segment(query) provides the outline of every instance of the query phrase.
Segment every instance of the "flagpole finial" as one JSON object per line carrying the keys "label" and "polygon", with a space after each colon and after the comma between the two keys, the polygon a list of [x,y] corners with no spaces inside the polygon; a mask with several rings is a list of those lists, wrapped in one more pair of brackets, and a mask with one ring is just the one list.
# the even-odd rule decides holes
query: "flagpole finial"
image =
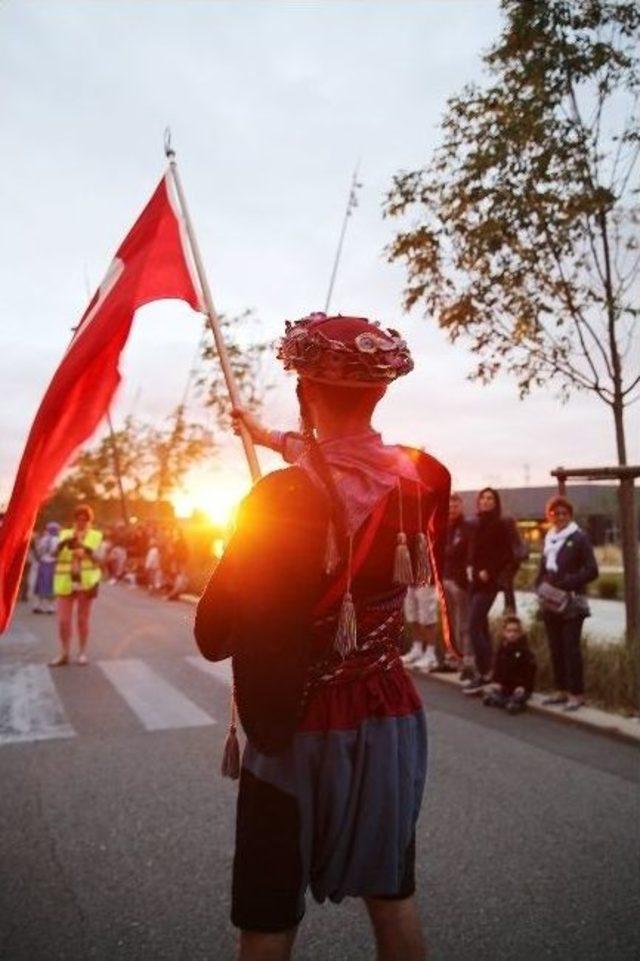
{"label": "flagpole finial", "polygon": [[164,133],[164,149],[165,155],[170,162],[174,161],[176,156],[175,151],[172,146],[171,137],[171,131],[170,127],[166,127]]}

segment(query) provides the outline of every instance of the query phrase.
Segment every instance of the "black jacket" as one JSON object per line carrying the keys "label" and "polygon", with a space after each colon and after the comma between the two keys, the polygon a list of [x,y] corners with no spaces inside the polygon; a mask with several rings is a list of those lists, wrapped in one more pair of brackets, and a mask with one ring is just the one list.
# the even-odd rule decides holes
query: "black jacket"
{"label": "black jacket", "polygon": [[591,543],[586,533],[579,528],[564,542],[557,556],[557,572],[551,571],[547,572],[544,551],[541,557],[540,563],[535,583],[537,587],[542,581],[546,581],[563,590],[579,593],[585,593],[586,585],[593,580],[598,577],[599,572],[597,563]]}
{"label": "black jacket", "polygon": [[447,530],[444,563],[443,578],[454,582],[461,588],[466,589],[468,586],[467,567],[469,552],[470,524],[461,516],[458,520],[448,526]]}
{"label": "black jacket", "polygon": [[495,653],[492,676],[492,680],[502,686],[507,693],[512,693],[516,687],[523,687],[528,697],[533,689],[536,671],[536,660],[524,636],[517,641],[510,643],[502,642]]}
{"label": "black jacket", "polygon": [[[322,572],[329,510],[325,496],[298,466],[268,474],[256,485],[243,504],[233,538],[201,597],[196,613],[195,636],[202,655],[214,661],[232,657],[236,701],[243,726],[249,740],[264,754],[278,754],[288,746],[300,718],[309,670],[315,660],[327,653],[312,650],[314,609],[338,576],[328,577]],[[441,583],[450,483],[449,472],[433,458],[418,451],[411,452],[427,491],[422,500],[422,518],[431,535],[433,571],[437,583]],[[373,544],[352,585],[354,602],[392,588],[393,560],[399,526],[397,497],[390,496]],[[417,500],[413,481],[403,484],[404,526],[410,540],[417,531]],[[359,531],[354,540],[353,557],[358,557]]]}
{"label": "black jacket", "polygon": [[[469,565],[472,569],[472,590],[483,592],[497,591],[503,586],[505,571],[509,570],[513,562],[513,551],[511,535],[505,520],[493,512],[485,514],[479,514],[471,529],[469,549]],[[478,577],[481,570],[486,570],[489,576],[488,581],[483,581]]]}

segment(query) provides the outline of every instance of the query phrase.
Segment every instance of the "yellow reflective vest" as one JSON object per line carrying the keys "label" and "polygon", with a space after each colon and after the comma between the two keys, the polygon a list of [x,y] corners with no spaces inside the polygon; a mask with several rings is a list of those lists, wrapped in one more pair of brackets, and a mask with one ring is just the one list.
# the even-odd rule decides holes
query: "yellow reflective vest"
{"label": "yellow reflective vest", "polygon": [[[78,590],[88,591],[99,583],[101,579],[101,569],[95,557],[85,555],[80,562],[80,582],[74,581],[72,575],[74,563],[73,552],[69,547],[63,547],[58,554],[54,574],[54,596],[67,596]],[[81,544],[95,553],[103,541],[103,533],[90,527],[85,534]],[[61,530],[59,536],[60,542],[75,536],[75,532],[73,528]]]}

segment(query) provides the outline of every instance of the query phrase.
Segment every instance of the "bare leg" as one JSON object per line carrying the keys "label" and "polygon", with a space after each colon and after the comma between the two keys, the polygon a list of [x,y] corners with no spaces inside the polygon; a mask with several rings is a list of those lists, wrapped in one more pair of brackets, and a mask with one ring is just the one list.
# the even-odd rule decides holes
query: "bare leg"
{"label": "bare leg", "polygon": [[238,956],[238,961],[289,961],[297,931],[297,927],[286,931],[275,933],[266,933],[247,931],[241,931]]}
{"label": "bare leg", "polygon": [[89,632],[89,622],[92,599],[85,594],[87,593],[81,592],[78,598],[78,605],[77,616],[79,643],[79,652],[78,663],[83,665],[87,663],[86,650]]}
{"label": "bare leg", "polygon": [[58,657],[50,662],[50,666],[62,666],[68,663],[72,630],[72,616],[74,600],[73,596],[60,596],[57,600],[58,630],[60,645],[60,653]]}
{"label": "bare leg", "polygon": [[373,926],[377,949],[377,961],[426,961],[427,950],[414,896],[401,900],[393,900],[370,898],[364,899]]}

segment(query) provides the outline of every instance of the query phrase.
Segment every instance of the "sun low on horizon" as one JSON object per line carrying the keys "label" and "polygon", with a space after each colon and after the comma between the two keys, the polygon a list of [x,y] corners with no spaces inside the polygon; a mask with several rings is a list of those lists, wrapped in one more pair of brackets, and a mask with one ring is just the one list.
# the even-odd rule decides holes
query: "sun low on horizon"
{"label": "sun low on horizon", "polygon": [[248,477],[244,480],[233,473],[225,473],[199,467],[191,470],[186,474],[181,487],[169,496],[177,517],[185,519],[191,517],[196,512],[201,512],[214,524],[220,527],[227,527],[233,523],[238,506],[250,489],[251,483]]}

